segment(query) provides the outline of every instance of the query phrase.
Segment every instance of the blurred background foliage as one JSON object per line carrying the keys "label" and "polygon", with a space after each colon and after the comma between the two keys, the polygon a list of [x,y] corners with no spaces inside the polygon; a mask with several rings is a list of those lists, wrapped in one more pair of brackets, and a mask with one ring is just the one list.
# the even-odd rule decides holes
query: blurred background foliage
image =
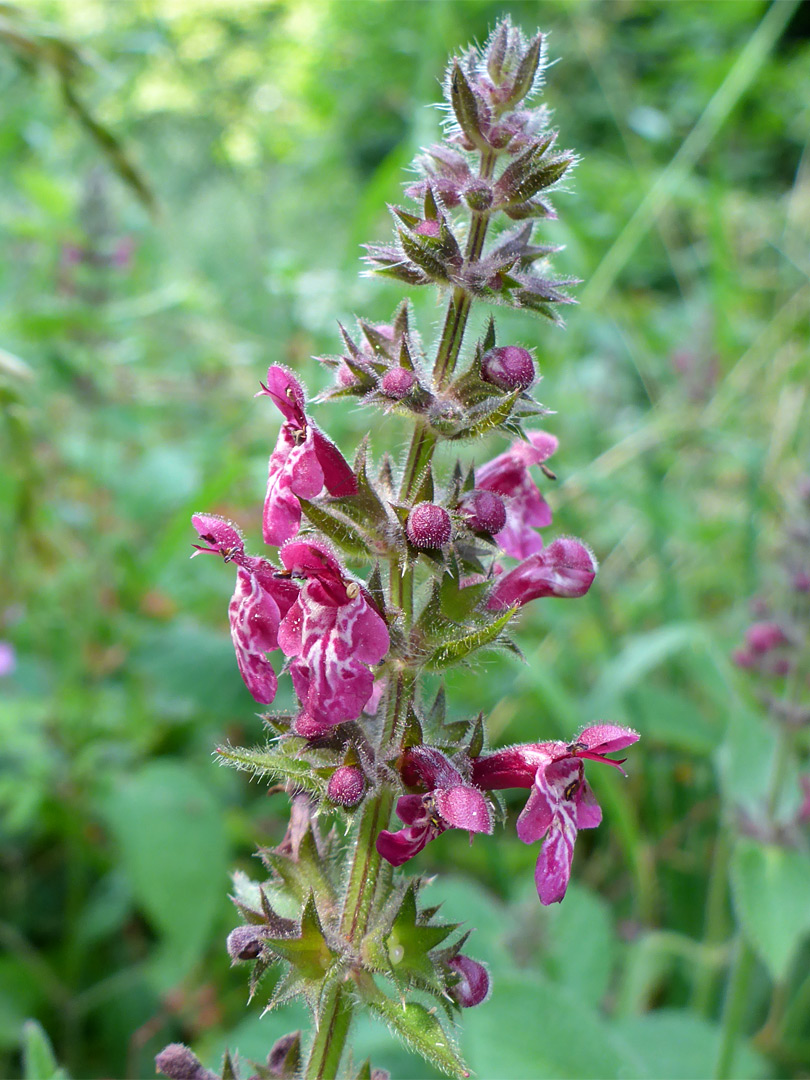
{"label": "blurred background foliage", "polygon": [[[257,1059],[303,1018],[293,1010],[259,1020],[263,999],[247,1008],[244,972],[229,970],[223,940],[236,919],[226,897],[230,868],[252,869],[254,844],[280,840],[285,812],[276,797],[211,763],[215,743],[257,739],[255,707],[237,675],[224,617],[232,579],[214,559],[190,562],[190,512],[205,508],[237,519],[257,550],[264,474],[278,419],[251,397],[269,361],[294,365],[315,391],[327,378],[310,356],[339,351],[335,320],[387,320],[400,295],[394,284],[358,277],[358,244],[389,235],[384,202],[399,200],[404,166],[438,131],[437,81],[449,52],[486,33],[500,14],[551,32],[548,95],[563,141],[584,155],[547,237],[567,246],[556,265],[585,280],[564,331],[505,312],[499,339],[536,347],[559,450],[554,531],[585,536],[603,561],[596,588],[575,606],[549,600],[526,611],[519,636],[528,664],[504,657],[449,679],[449,703],[460,717],[486,707],[498,741],[569,737],[587,720],[606,717],[642,731],[627,781],[592,770],[606,825],[579,840],[574,886],[560,909],[541,910],[531,882],[535,854],[508,831],[470,848],[449,832],[421,856],[450,917],[477,927],[472,949],[496,974],[492,1000],[467,1016],[462,1043],[480,1077],[710,1076],[717,1049],[725,978],[740,923],[756,953],[734,1076],[806,1076],[810,1067],[810,933],[805,832],[790,897],[739,862],[733,895],[726,882],[739,812],[761,817],[775,740],[747,677],[727,659],[748,623],[750,598],[774,591],[793,491],[808,467],[810,164],[810,8],[788,3],[500,3],[487,0],[241,0],[35,0],[0,7],[0,462],[0,638],[4,644],[0,694],[0,1074],[52,1075],[40,1028],[28,1025],[26,1063],[19,1056],[24,1018],[38,1019],[71,1076],[151,1076],[153,1053],[172,1038],[189,1041],[212,1067],[226,1043]],[[332,404],[318,416],[347,454],[371,423],[373,449],[402,449],[405,428]],[[398,1078],[427,1073],[370,1020],[359,1041]],[[413,294],[419,326],[429,345],[440,317],[433,296]],[[793,779],[781,793],[778,813],[794,813],[800,793]]]}

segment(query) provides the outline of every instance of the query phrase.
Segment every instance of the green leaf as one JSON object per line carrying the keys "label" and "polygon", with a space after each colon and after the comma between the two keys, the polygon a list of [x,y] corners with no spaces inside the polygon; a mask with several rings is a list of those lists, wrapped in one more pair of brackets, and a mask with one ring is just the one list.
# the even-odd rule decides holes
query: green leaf
{"label": "green leaf", "polygon": [[151,763],[119,781],[116,789],[107,797],[104,813],[120,851],[120,858],[134,896],[162,939],[162,948],[152,973],[158,987],[174,986],[188,973],[208,947],[215,922],[222,915],[228,856],[223,809],[212,793],[212,785],[202,782],[190,767],[164,758]]}
{"label": "green leaf", "polygon": [[486,142],[481,135],[477,99],[457,61],[454,61],[451,82],[451,105],[457,121],[463,132],[474,146],[482,150],[489,149]]}
{"label": "green leaf", "polygon": [[268,948],[290,963],[298,976],[308,981],[320,982],[338,958],[326,941],[315,902],[314,896],[310,894],[306,902],[301,916],[300,933],[297,937],[273,938],[268,940]]}
{"label": "green leaf", "polygon": [[469,424],[463,429],[447,437],[452,440],[478,438],[490,431],[503,425],[511,416],[521,392],[519,388],[504,397],[491,397],[480,405],[470,410],[468,414]]}
{"label": "green leaf", "polygon": [[545,910],[548,923],[547,943],[543,953],[544,967],[553,978],[566,986],[586,1004],[597,1007],[604,997],[608,989],[616,957],[616,940],[609,906],[603,899],[582,886],[571,884],[566,894],[564,903]]}
{"label": "green leaf", "polygon": [[650,1076],[630,1042],[614,1031],[612,1026],[563,987],[529,974],[512,973],[495,979],[491,998],[475,1010],[474,1021],[464,1026],[462,1042],[464,1050],[480,1076],[526,1080],[539,1077],[553,1077],[562,1080],[582,1080],[586,1078],[625,1080]]}
{"label": "green leaf", "polygon": [[459,636],[445,641],[430,653],[425,666],[430,670],[440,670],[465,659],[481,648],[494,643],[502,631],[517,612],[518,607],[512,607],[485,626],[477,628]]}
{"label": "green leaf", "polygon": [[315,503],[300,497],[299,502],[304,513],[309,521],[344,553],[350,557],[368,560],[373,557],[374,551],[370,538],[328,503]]}
{"label": "green leaf", "polygon": [[470,1071],[465,1065],[455,1046],[436,1017],[423,1005],[417,1002],[402,1003],[390,999],[375,987],[374,992],[368,991],[363,995],[369,1008],[382,1017],[401,1038],[424,1058],[452,1077],[464,1080],[470,1076]]}
{"label": "green leaf", "polygon": [[[613,1022],[614,1030],[625,1037],[645,1063],[644,1075],[659,1080],[701,1080],[713,1074],[719,1049],[721,1032],[719,1026],[694,1013],[675,1009],[661,1009],[639,1016]],[[731,1075],[738,1080],[752,1080],[769,1075],[770,1065],[764,1058],[740,1041],[731,1068]]]}
{"label": "green leaf", "polygon": [[68,1073],[58,1065],[49,1038],[40,1023],[34,1019],[29,1019],[23,1024],[22,1035],[23,1075],[24,1080],[67,1080]]}
{"label": "green leaf", "polygon": [[786,977],[798,949],[810,934],[810,856],[804,852],[760,843],[747,839],[739,839],[732,858],[731,879],[735,907],[744,932],[751,946],[767,967],[775,982],[780,982]]}
{"label": "green leaf", "polygon": [[273,780],[293,783],[302,790],[317,794],[324,794],[326,789],[326,780],[314,772],[312,763],[302,758],[295,757],[271,745],[261,748],[247,748],[226,746],[217,748],[216,753],[223,763],[243,771],[251,772],[257,779],[267,777]]}
{"label": "green leaf", "polygon": [[625,692],[643,682],[648,673],[679,652],[697,645],[703,647],[706,642],[706,631],[698,623],[677,623],[665,626],[628,639],[616,657],[606,665],[587,701],[584,713],[594,715],[605,709]]}

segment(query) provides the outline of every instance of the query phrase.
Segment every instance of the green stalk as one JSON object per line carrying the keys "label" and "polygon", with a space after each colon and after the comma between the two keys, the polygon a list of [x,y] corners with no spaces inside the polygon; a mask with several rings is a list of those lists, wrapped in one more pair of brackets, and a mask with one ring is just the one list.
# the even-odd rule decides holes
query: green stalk
{"label": "green stalk", "polygon": [[351,998],[341,983],[333,983],[327,987],[321,1010],[321,1017],[309,1055],[306,1070],[304,1074],[305,1080],[333,1080],[337,1076],[351,1023],[353,1011]]}
{"label": "green stalk", "polygon": [[728,981],[725,1001],[722,1018],[722,1036],[714,1073],[715,1080],[728,1080],[732,1075],[731,1071],[737,1041],[745,1016],[749,985],[754,966],[754,954],[742,935],[739,935],[734,963]]}
{"label": "green stalk", "polygon": [[[438,390],[444,389],[450,381],[457,362],[466,329],[472,302],[470,297],[462,288],[455,288],[449,301],[434,367],[434,384]],[[399,499],[406,504],[410,501],[425,470],[430,464],[438,438],[425,420],[419,420],[414,431],[404,472]],[[469,264],[479,258],[482,252],[490,217],[490,211],[473,212],[465,253],[465,263]],[[482,155],[479,172],[480,178],[491,179],[496,161],[496,153],[490,152]]]}

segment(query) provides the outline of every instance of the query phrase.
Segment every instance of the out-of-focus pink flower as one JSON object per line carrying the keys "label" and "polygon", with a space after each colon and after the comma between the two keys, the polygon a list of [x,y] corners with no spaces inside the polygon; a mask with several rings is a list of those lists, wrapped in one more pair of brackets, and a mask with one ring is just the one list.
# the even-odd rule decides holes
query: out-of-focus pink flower
{"label": "out-of-focus pink flower", "polygon": [[472,781],[487,790],[517,787],[531,787],[529,799],[517,822],[518,835],[526,844],[545,838],[536,866],[535,881],[541,902],[546,905],[563,900],[568,885],[577,830],[599,826],[602,816],[601,810],[584,776],[584,760],[600,761],[620,769],[623,762],[610,759],[605,755],[625,748],[638,740],[638,733],[616,725],[599,724],[585,729],[573,743],[551,742],[511,747],[474,760],[472,768]]}
{"label": "out-of-focus pink flower", "polygon": [[532,555],[513,570],[499,578],[488,600],[487,607],[493,610],[508,608],[516,604],[520,605],[537,598],[552,596],[566,598],[578,598],[587,593],[595,577],[598,568],[595,556],[585,544],[573,538],[558,538],[546,548]]}
{"label": "out-of-focus pink flower", "polygon": [[263,535],[266,543],[278,546],[297,535],[301,520],[300,498],[313,499],[325,488],[332,496],[347,496],[357,493],[357,481],[350,467],[337,448],[305,414],[305,390],[293,374],[281,366],[273,365],[268,368],[267,381],[256,396],[268,395],[284,417],[275,448],[269,459],[267,488],[263,517]]}
{"label": "out-of-focus pink flower", "polygon": [[306,737],[318,737],[342,722],[357,719],[373,692],[374,679],[370,668],[382,660],[390,646],[387,626],[366,589],[349,578],[333,554],[320,544],[306,541],[290,541],[281,549],[280,558],[287,571],[304,580],[297,598],[280,624],[278,638],[281,649],[291,660],[290,669],[294,687],[303,708],[295,723],[295,732]]}
{"label": "out-of-focus pink flower", "polygon": [[13,646],[9,643],[5,641],[0,641],[0,678],[5,677],[13,673],[16,667],[16,652]]}
{"label": "out-of-focus pink flower", "polygon": [[787,642],[787,638],[779,624],[771,621],[764,621],[751,624],[746,632],[745,639],[747,646],[756,653],[762,654],[770,651],[776,647]]}
{"label": "out-of-focus pink flower", "polygon": [[230,629],[240,672],[248,690],[257,702],[268,704],[274,700],[277,688],[277,676],[265,653],[278,648],[278,630],[281,619],[288,611],[297,597],[298,589],[294,583],[278,577],[276,569],[267,560],[245,555],[243,538],[237,528],[222,518],[207,514],[194,514],[192,524],[206,546],[198,545],[196,554],[207,552],[221,555],[226,562],[234,562],[237,566],[236,588],[229,604]]}
{"label": "out-of-focus pink flower", "polygon": [[551,510],[530,475],[529,467],[544,463],[558,448],[558,439],[542,430],[528,433],[529,442],[516,441],[509,450],[475,470],[475,486],[503,496],[506,501],[506,525],[493,537],[504,551],[513,558],[523,559],[543,549],[543,540],[535,530],[549,525],[552,520]]}
{"label": "out-of-focus pink flower", "polygon": [[376,844],[379,854],[395,867],[400,866],[423,850],[428,843],[450,828],[466,829],[469,833],[492,833],[492,819],[487,801],[480,790],[464,780],[461,774],[439,750],[425,745],[410,748],[403,757],[402,774],[405,784],[427,788],[426,795],[408,794],[399,798],[395,812],[406,827],[397,832],[381,831],[377,838]]}
{"label": "out-of-focus pink flower", "polygon": [[797,819],[800,824],[807,824],[810,820],[810,774],[805,774],[799,777],[799,783],[802,794],[802,800],[797,815]]}

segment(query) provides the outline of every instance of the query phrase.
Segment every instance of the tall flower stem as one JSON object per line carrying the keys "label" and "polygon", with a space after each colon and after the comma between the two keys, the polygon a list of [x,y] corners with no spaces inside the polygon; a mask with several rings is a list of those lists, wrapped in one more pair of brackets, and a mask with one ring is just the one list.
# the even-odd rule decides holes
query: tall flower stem
{"label": "tall flower stem", "polygon": [[[376,897],[381,898],[379,884],[381,858],[376,849],[376,836],[388,825],[394,799],[389,784],[383,785],[363,803],[341,917],[341,932],[356,946],[366,930]],[[305,1080],[318,1080],[337,1073],[349,1032],[353,1012],[351,999],[345,988],[338,987],[328,995],[304,1074]],[[455,288],[449,301],[434,367],[434,380],[438,388],[448,383],[457,363],[471,308],[471,298],[463,289]],[[412,498],[425,469],[429,467],[438,438],[423,420],[414,429],[400,490],[400,497],[405,503]],[[398,555],[390,558],[389,597],[393,608],[401,610],[405,635],[410,632],[413,616],[413,571]],[[387,715],[380,743],[381,748],[388,746],[396,736],[414,693],[414,678],[411,672],[401,672],[390,692]],[[473,213],[465,254],[465,263],[473,262],[481,256],[489,222],[489,212]],[[479,174],[486,178],[491,177],[496,158],[495,153],[484,153]]]}

